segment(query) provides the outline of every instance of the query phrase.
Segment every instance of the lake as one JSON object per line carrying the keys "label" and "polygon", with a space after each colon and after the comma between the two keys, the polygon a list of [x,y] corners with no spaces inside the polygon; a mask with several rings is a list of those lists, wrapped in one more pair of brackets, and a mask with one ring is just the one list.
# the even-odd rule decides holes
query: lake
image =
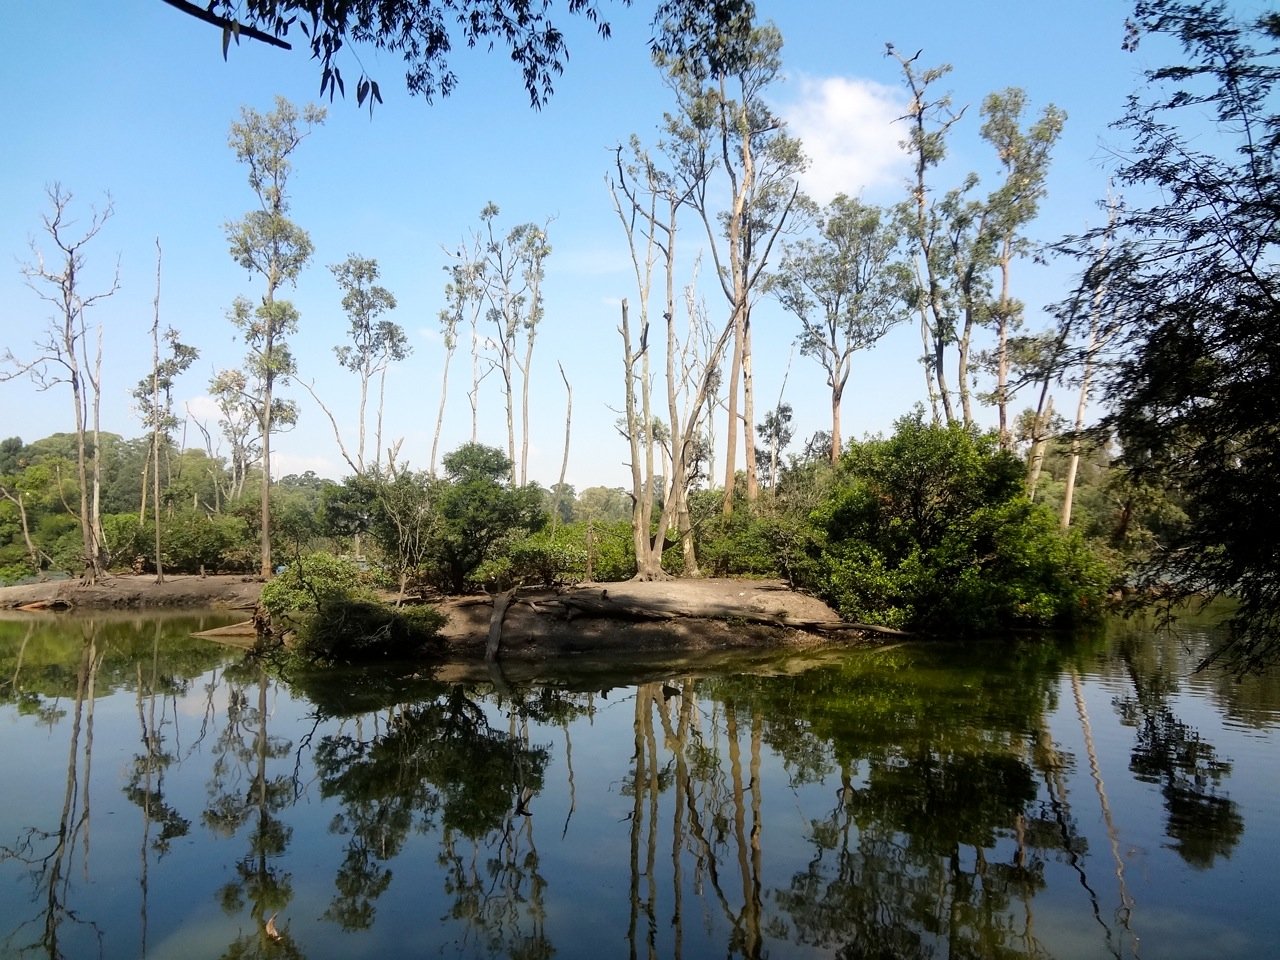
{"label": "lake", "polygon": [[1122,621],[1084,637],[961,645],[937,643],[621,663],[575,659],[539,668],[350,671],[288,676],[190,633],[226,622],[217,616],[109,616],[0,621],[0,955],[7,957],[501,957],[1254,958],[1274,954],[1280,935],[1275,876],[1280,856],[1280,672],[1242,679],[1192,671],[1210,637],[1195,621],[1174,636]]}

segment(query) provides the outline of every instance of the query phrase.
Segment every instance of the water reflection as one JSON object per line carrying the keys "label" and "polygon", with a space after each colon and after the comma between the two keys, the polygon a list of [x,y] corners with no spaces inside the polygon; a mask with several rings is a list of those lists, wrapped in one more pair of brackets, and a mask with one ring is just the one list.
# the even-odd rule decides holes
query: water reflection
{"label": "water reflection", "polygon": [[212,765],[207,787],[208,801],[201,822],[218,837],[239,838],[244,851],[234,863],[234,876],[216,894],[223,911],[234,918],[248,908],[249,931],[239,933],[222,955],[226,957],[299,957],[303,955],[286,927],[278,926],[275,919],[293,900],[292,877],[284,865],[284,854],[294,831],[282,815],[297,800],[297,780],[273,767],[270,763],[291,756],[292,740],[270,733],[268,704],[271,682],[263,663],[247,660],[222,672],[227,691],[225,719],[211,746]]}
{"label": "water reflection", "polygon": [[1119,655],[1133,688],[1115,699],[1115,707],[1123,723],[1136,729],[1136,738],[1131,754],[1130,769],[1142,781],[1159,785],[1166,812],[1166,830],[1171,846],[1188,864],[1201,869],[1211,867],[1218,857],[1229,857],[1240,839],[1244,824],[1235,804],[1223,790],[1231,771],[1231,763],[1220,757],[1216,747],[1176,714],[1175,704],[1182,680],[1157,645],[1138,643],[1135,635],[1128,635],[1119,646]]}
{"label": "water reflection", "polygon": [[[71,631],[0,621],[0,697],[5,765],[30,764],[30,784],[0,823],[0,915],[8,919],[2,951],[17,956],[321,957],[401,950],[492,957],[702,956],[1029,957],[1173,955],[1183,948],[1154,920],[1176,874],[1207,938],[1218,928],[1211,902],[1230,902],[1246,819],[1268,798],[1241,803],[1234,762],[1221,743],[1246,716],[1273,727],[1279,702],[1266,693],[1187,676],[1185,650],[1121,631],[1071,647],[1047,642],[985,648],[914,648],[774,660],[737,668],[649,668],[535,684],[505,676],[451,683],[405,671],[277,676],[269,666],[185,637],[187,623],[81,621]],[[1279,932],[1271,915],[1254,915],[1235,955],[1246,956]],[[1154,849],[1141,836],[1146,805],[1164,826]],[[1258,837],[1268,867],[1280,845],[1273,831]],[[58,762],[39,740],[63,747]],[[113,759],[94,764],[95,743]]]}

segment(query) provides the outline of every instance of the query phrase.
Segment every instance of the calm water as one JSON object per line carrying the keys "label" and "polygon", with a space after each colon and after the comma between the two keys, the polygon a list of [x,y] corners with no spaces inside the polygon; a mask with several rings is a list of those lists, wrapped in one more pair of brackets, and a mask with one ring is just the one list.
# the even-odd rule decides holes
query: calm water
{"label": "calm water", "polygon": [[511,666],[504,675],[407,676],[359,674],[279,678],[232,650],[187,637],[217,619],[0,620],[0,956],[99,957],[846,957],[1257,957],[1274,955],[1280,936],[1275,877],[1280,854],[1280,674],[1243,681],[1189,674],[1204,636],[1161,637],[1125,624],[1072,643],[890,649],[609,667],[578,661],[537,678]]}

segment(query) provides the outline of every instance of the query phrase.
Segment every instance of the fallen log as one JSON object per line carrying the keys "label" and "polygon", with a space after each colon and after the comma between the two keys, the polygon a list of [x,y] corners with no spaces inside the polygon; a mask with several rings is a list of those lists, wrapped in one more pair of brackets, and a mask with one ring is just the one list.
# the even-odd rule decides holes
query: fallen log
{"label": "fallen log", "polygon": [[26,612],[39,612],[51,610],[66,610],[71,608],[72,604],[68,599],[58,597],[48,599],[40,600],[20,605],[15,609]]}

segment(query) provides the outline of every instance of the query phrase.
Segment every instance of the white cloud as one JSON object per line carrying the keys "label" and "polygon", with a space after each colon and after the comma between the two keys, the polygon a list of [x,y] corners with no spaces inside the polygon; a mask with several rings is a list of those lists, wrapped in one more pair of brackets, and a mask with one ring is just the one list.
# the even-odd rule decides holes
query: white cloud
{"label": "white cloud", "polygon": [[221,416],[221,412],[215,400],[207,395],[201,395],[188,399],[184,404],[186,413],[198,421],[204,424],[206,428],[216,435],[218,421]]}
{"label": "white cloud", "polygon": [[803,188],[816,200],[825,204],[840,192],[856,197],[876,188],[899,183],[907,170],[906,156],[899,143],[907,131],[898,121],[907,109],[899,90],[871,81],[846,77],[797,77],[799,98],[780,108],[791,134],[800,138],[812,163],[802,179]]}

